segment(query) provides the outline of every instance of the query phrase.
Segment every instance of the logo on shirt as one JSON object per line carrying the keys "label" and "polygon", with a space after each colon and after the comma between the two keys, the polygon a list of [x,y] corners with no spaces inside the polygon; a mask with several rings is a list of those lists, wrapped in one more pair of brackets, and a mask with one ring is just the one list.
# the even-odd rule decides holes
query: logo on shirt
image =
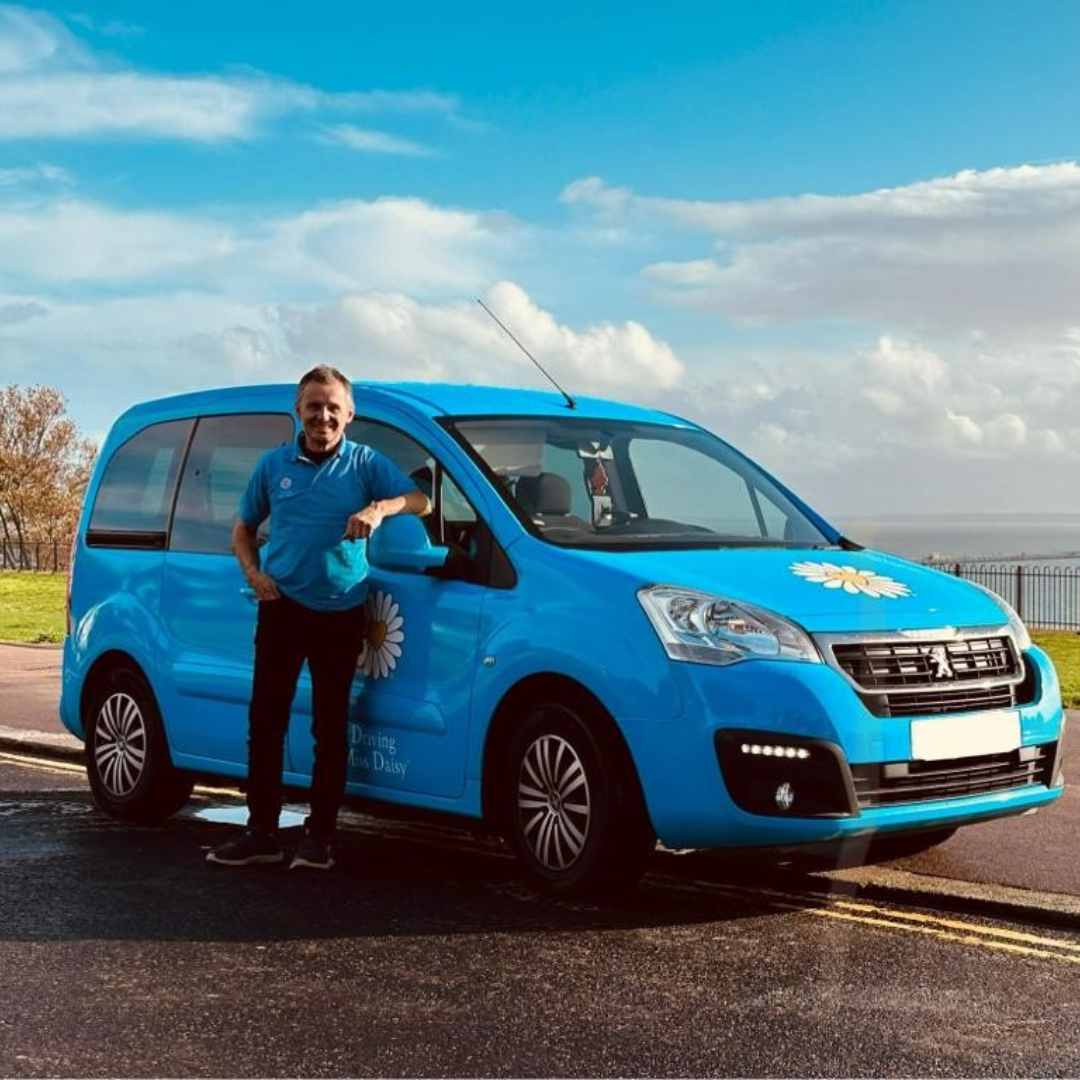
{"label": "logo on shirt", "polygon": [[281,490],[288,490],[292,485],[292,480],[288,477],[281,478],[280,485],[279,485]]}

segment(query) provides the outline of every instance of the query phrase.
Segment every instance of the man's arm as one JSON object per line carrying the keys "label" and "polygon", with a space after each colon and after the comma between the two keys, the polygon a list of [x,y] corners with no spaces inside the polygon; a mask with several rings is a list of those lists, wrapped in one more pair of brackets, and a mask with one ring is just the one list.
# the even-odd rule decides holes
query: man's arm
{"label": "man's arm", "polygon": [[430,500],[422,492],[414,489],[406,494],[372,501],[369,505],[352,515],[347,519],[344,537],[354,539],[369,536],[384,518],[402,513],[409,513],[421,516],[429,514],[432,509]]}
{"label": "man's arm", "polygon": [[258,526],[248,524],[238,517],[234,521],[232,532],[232,546],[245,578],[259,600],[271,600],[280,598],[280,593],[273,579],[261,571],[259,557]]}

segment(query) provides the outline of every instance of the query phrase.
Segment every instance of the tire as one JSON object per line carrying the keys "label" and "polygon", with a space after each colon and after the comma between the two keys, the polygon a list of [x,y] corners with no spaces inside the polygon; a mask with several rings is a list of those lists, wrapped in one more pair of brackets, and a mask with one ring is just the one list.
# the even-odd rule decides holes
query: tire
{"label": "tire", "polygon": [[143,823],[158,823],[176,812],[187,802],[193,787],[193,779],[174,769],[169,756],[159,712],[151,690],[140,673],[120,667],[108,673],[94,688],[89,698],[86,713],[86,767],[93,796],[98,807],[111,816],[122,820]]}
{"label": "tire", "polygon": [[628,763],[607,747],[581,712],[559,702],[532,705],[508,746],[502,805],[505,832],[525,877],[538,889],[563,896],[609,898],[636,885],[655,842],[639,790]]}
{"label": "tire", "polygon": [[931,849],[949,840],[957,831],[956,826],[900,835],[890,835],[886,834],[874,837],[871,842],[869,853],[872,859],[879,860],[899,859],[913,856]]}

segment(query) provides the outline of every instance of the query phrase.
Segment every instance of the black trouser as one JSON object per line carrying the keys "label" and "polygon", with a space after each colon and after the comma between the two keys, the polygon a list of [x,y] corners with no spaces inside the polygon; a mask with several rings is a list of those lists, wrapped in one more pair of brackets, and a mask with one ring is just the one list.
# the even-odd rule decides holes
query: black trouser
{"label": "black trouser", "polygon": [[250,828],[277,829],[282,797],[282,756],[291,708],[303,662],[307,659],[312,686],[312,728],[314,755],[308,831],[326,839],[333,832],[345,785],[347,756],[347,727],[349,695],[363,641],[364,606],[336,612],[316,611],[284,597],[258,604],[253,685],[249,714],[249,778],[247,798]]}

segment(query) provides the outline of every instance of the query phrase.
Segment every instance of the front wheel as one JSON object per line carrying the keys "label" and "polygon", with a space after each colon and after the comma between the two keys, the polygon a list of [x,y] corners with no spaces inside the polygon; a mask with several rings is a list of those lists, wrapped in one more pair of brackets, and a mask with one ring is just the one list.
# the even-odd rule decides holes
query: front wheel
{"label": "front wheel", "polygon": [[108,673],[96,686],[89,699],[86,717],[86,765],[92,793],[97,805],[112,817],[146,824],[161,821],[180,809],[191,795],[193,779],[174,769],[170,759],[158,710],[152,693],[144,678],[133,670],[122,668]]}
{"label": "front wheel", "polygon": [[605,896],[633,886],[640,876],[654,841],[636,781],[627,762],[598,736],[596,727],[574,709],[558,702],[533,705],[510,742],[504,788],[503,815],[508,837],[526,877],[538,888],[568,896]]}

